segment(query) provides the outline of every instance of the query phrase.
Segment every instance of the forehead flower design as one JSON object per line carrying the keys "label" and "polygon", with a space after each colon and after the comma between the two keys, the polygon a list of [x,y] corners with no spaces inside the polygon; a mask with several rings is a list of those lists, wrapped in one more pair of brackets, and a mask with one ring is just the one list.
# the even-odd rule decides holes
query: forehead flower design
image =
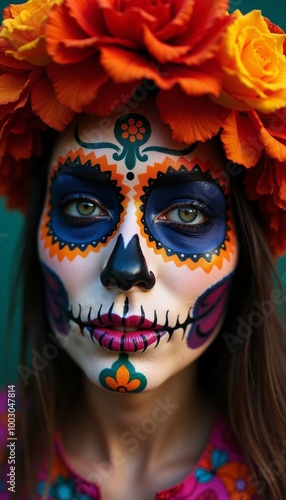
{"label": "forehead flower design", "polygon": [[[149,121],[143,115],[135,113],[130,113],[121,117],[115,122],[114,133],[116,139],[123,147],[121,153],[118,145],[111,142],[86,142],[81,139],[79,133],[78,126],[76,126],[75,134],[75,138],[78,144],[83,147],[91,150],[111,148],[116,151],[113,155],[113,159],[117,161],[125,159],[125,164],[128,170],[132,170],[135,166],[137,160],[143,162],[148,160],[148,155],[142,153],[149,151],[155,151],[162,152],[179,156],[192,152],[196,145],[192,145],[182,150],[171,149],[159,146],[149,146],[140,151],[140,146],[147,142],[151,135],[151,127]],[[133,176],[127,176],[130,180]]]}
{"label": "forehead flower design", "polygon": [[123,150],[121,154],[114,154],[113,158],[118,161],[124,158],[128,169],[133,169],[137,158],[142,161],[147,159],[146,155],[141,156],[139,149],[140,146],[147,142],[151,134],[151,128],[147,119],[141,115],[133,113],[134,114],[125,115],[117,121],[115,125],[114,134],[119,143],[123,145]]}
{"label": "forehead flower design", "polygon": [[[145,138],[143,134],[145,134],[146,130],[143,126],[143,122],[141,120],[135,121],[135,118],[129,118],[127,122],[128,123],[123,123],[121,126],[121,130],[125,132],[122,133],[122,139],[127,140],[128,140],[133,143],[137,142],[136,141],[136,140],[141,141]],[[144,141],[145,143],[146,141],[146,137]]]}
{"label": "forehead flower design", "polygon": [[[286,178],[285,173],[286,151],[286,44],[283,30],[254,10],[244,16],[239,10],[227,15],[228,0],[201,0],[163,1],[139,0],[135,3],[125,0],[120,2],[92,0],[30,0],[19,5],[10,5],[4,9],[2,26],[0,33],[0,194],[7,195],[9,206],[25,209],[28,198],[31,174],[36,157],[41,155],[40,134],[49,127],[62,132],[78,112],[107,116],[123,108],[135,110],[138,94],[147,96],[147,89],[157,89],[156,104],[163,122],[170,126],[174,138],[188,145],[220,135],[227,159],[244,165],[244,180],[248,197],[256,202],[264,219],[269,244],[275,254],[282,253],[286,247]],[[137,145],[143,145],[149,131],[143,121],[130,116],[125,124],[121,123],[117,138],[124,151],[124,159],[133,144],[131,167],[138,152]]]}

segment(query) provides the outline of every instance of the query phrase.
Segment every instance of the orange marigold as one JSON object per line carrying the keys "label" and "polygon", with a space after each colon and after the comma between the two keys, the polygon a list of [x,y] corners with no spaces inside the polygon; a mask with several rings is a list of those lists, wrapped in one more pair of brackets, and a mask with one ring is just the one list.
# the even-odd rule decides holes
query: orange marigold
{"label": "orange marigold", "polygon": [[265,221],[265,227],[269,244],[273,251],[278,255],[285,252],[286,242],[286,174],[285,163],[282,163],[277,160],[270,158],[264,153],[255,167],[248,169],[245,173],[245,178],[246,192],[249,199],[256,201]]}
{"label": "orange marigold", "polygon": [[10,42],[11,48],[7,49],[7,55],[10,55],[19,60],[26,60],[36,65],[44,66],[48,63],[49,57],[45,48],[45,24],[49,11],[54,4],[58,5],[64,0],[30,0],[17,6],[12,4],[4,9],[3,16],[2,30],[0,36]]}
{"label": "orange marigold", "polygon": [[[221,107],[210,102],[208,95],[218,96],[221,89],[222,74],[216,57],[221,37],[226,27],[231,21],[231,16],[225,15],[228,4],[227,0],[173,0],[169,1],[161,0],[155,3],[150,0],[143,0],[114,2],[110,0],[83,0],[79,2],[72,0],[66,0],[61,6],[51,11],[46,30],[48,51],[54,62],[49,66],[48,73],[60,101],[76,112],[84,111],[101,115],[111,113],[116,107],[120,107],[131,97],[134,90],[142,79],[152,80],[159,89],[172,91],[179,96],[196,96],[196,102],[205,105],[205,98],[200,102],[200,97],[205,97],[209,106],[208,113],[203,120],[197,118],[197,114],[202,112],[201,106],[188,106],[197,124],[195,140],[205,140],[218,132],[221,122]],[[189,136],[179,125],[180,117],[176,115],[176,105],[172,106],[171,120],[167,117],[166,106],[171,107],[170,99],[162,95],[158,105],[177,136],[181,134],[181,140],[189,141]],[[85,92],[78,92],[83,85]]]}
{"label": "orange marigold", "polygon": [[269,28],[260,11],[254,10],[244,15],[238,10],[233,13],[235,21],[227,28],[220,52],[220,59],[224,73],[222,92],[216,101],[226,107],[243,111],[254,110],[266,113],[273,112],[283,106],[286,100],[286,59],[283,53],[283,44],[285,40],[285,34],[270,32]]}

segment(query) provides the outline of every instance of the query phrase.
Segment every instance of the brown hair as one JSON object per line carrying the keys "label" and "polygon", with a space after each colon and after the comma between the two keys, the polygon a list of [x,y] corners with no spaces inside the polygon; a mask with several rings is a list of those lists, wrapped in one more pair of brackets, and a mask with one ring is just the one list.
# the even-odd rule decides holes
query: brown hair
{"label": "brown hair", "polygon": [[[272,260],[257,211],[245,198],[242,187],[242,179],[230,178],[232,190],[233,205],[240,248],[240,257],[229,306],[229,312],[219,335],[199,360],[199,377],[201,385],[214,397],[220,410],[228,416],[235,434],[253,471],[252,482],[260,498],[282,500],[286,499],[286,400],[285,395],[286,379],[285,334],[277,314],[277,303],[286,301],[281,288],[273,282],[274,270]],[[23,309],[24,313],[22,334],[19,385],[21,393],[21,419],[19,423],[21,434],[21,444],[18,470],[18,498],[21,498],[20,484],[25,482],[28,486],[30,499],[34,499],[39,450],[48,450],[51,468],[53,453],[53,436],[55,428],[62,422],[68,413],[75,394],[80,394],[80,370],[64,351],[54,341],[46,316],[42,277],[37,251],[37,229],[45,193],[46,180],[42,168],[35,170],[35,183],[26,223],[22,264],[24,278]],[[39,354],[43,356],[48,344],[52,345],[55,355],[45,364],[41,365]],[[31,352],[34,353],[34,367],[30,364]]]}

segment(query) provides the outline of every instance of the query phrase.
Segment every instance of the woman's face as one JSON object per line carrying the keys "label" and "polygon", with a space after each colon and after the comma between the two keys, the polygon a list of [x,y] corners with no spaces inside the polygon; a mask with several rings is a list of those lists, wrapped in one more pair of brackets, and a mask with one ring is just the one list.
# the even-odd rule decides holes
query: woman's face
{"label": "woman's face", "polygon": [[111,118],[84,116],[78,117],[61,136],[53,152],[45,204],[39,227],[39,253],[45,278],[48,314],[53,331],[66,350],[94,384],[110,391],[139,392],[157,387],[196,360],[219,332],[226,313],[229,293],[238,252],[223,156],[215,140],[190,146],[173,140],[168,127],[161,122],[154,109],[148,104],[128,113],[117,114]]}

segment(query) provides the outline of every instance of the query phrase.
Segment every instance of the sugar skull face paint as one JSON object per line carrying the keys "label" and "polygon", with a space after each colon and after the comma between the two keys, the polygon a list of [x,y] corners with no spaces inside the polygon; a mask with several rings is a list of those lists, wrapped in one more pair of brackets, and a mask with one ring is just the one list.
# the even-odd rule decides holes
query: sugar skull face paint
{"label": "sugar skull face paint", "polygon": [[53,153],[46,199],[39,229],[39,252],[46,283],[48,312],[52,329],[69,353],[93,382],[107,390],[115,390],[121,379],[130,392],[137,392],[155,387],[196,360],[220,330],[226,311],[229,293],[238,253],[229,189],[224,176],[224,159],[215,141],[189,146],[172,140],[168,129],[148,104],[142,110],[109,119],[81,116],[61,135]]}

